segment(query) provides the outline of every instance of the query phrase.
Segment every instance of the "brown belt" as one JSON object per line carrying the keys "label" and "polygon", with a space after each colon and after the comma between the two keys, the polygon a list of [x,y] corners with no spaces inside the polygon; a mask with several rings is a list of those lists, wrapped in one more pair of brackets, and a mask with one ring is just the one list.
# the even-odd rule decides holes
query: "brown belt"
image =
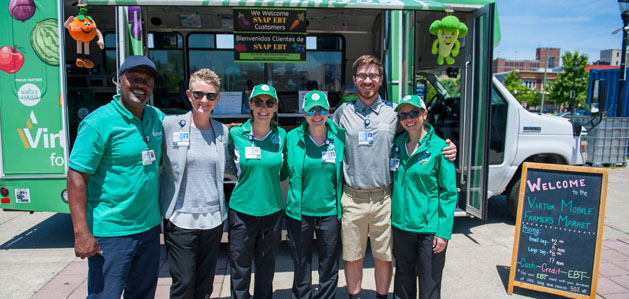
{"label": "brown belt", "polygon": [[390,184],[384,187],[379,188],[367,189],[362,189],[350,187],[349,185],[345,184],[343,184],[344,192],[345,192],[353,194],[365,194],[380,193],[378,194],[385,193],[391,193],[392,185],[393,184]]}

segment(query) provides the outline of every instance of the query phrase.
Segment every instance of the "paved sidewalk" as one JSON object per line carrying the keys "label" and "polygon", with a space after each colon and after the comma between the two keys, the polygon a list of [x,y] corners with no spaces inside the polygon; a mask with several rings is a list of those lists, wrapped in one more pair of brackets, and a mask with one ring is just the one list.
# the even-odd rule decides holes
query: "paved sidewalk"
{"label": "paved sidewalk", "polygon": [[[443,284],[443,298],[564,298],[558,296],[515,287],[513,295],[507,295],[507,288],[515,225],[514,220],[508,217],[506,205],[504,197],[495,197],[489,200],[489,219],[485,222],[476,219],[463,217],[455,219],[453,236],[448,248]],[[627,214],[629,203],[627,195],[629,191],[629,168],[609,168],[609,176],[604,228],[597,289],[597,298],[611,299],[618,298],[629,298],[629,218]],[[66,265],[58,268],[63,269],[39,289],[32,298],[86,298],[87,261],[72,257]],[[274,298],[290,298],[290,290],[292,283],[292,263],[286,242],[282,242],[278,253],[274,283]],[[212,298],[230,298],[230,289],[227,255],[227,246],[223,243],[218,263]],[[362,298],[375,298],[375,285],[373,277],[373,259],[369,255],[365,259],[365,268],[363,282]],[[171,282],[162,245],[162,256],[156,298],[168,298],[169,289]],[[9,258],[14,243],[27,248],[35,247],[35,245],[23,246],[23,243],[32,243],[27,234],[18,236],[23,239],[7,241],[4,258]],[[347,298],[343,268],[339,274],[339,286],[336,298]],[[313,271],[313,282],[317,283],[318,277],[316,271]],[[62,227],[52,227],[50,231],[59,231]],[[49,256],[61,250],[45,252]],[[313,265],[317,265],[317,258],[313,257]],[[23,254],[17,254],[16,258],[22,258]],[[38,269],[28,270],[37,273]],[[0,290],[0,298],[4,296]]]}
{"label": "paved sidewalk", "polygon": [[[629,238],[621,239],[603,240],[597,292],[599,298],[611,299],[629,298]],[[86,280],[87,274],[87,261],[77,258],[31,298],[35,299],[70,298],[85,298],[87,294]],[[229,287],[228,264],[226,250],[226,244],[223,244],[217,267],[212,298],[229,298]],[[165,260],[165,253],[162,246],[162,253],[156,298],[168,298],[171,281],[168,270],[168,266]],[[516,287],[516,294],[525,295],[541,295],[541,293],[534,293],[530,291],[518,292]],[[276,298],[289,298],[289,292],[283,291],[281,295],[276,293]],[[281,285],[286,285],[286,281],[278,282],[277,276],[275,280],[276,289]],[[374,286],[370,286],[369,279],[365,279],[365,288],[373,290]],[[509,299],[509,295],[505,292],[502,297]],[[345,293],[344,289],[338,293]],[[317,277],[315,272],[312,277]],[[492,299],[496,295],[492,294]]]}

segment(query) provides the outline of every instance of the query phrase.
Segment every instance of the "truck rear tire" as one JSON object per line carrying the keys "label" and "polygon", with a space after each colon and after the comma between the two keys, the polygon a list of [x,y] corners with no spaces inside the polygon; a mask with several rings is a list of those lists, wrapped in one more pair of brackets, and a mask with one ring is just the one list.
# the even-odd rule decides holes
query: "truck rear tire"
{"label": "truck rear tire", "polygon": [[509,215],[514,219],[516,219],[518,206],[521,179],[519,177],[511,186],[507,195],[507,204]]}

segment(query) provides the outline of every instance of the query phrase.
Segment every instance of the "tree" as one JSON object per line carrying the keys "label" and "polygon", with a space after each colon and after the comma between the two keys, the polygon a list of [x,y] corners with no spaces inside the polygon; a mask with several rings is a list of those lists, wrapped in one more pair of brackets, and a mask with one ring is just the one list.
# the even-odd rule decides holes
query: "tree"
{"label": "tree", "polygon": [[460,97],[460,86],[457,84],[458,82],[452,79],[446,79],[439,82],[444,86],[444,87],[450,96],[455,97]]}
{"label": "tree", "polygon": [[[558,75],[557,80],[549,84],[549,92],[550,98],[558,104],[564,104],[568,105],[571,103],[571,99],[570,95],[572,90],[574,79],[576,92],[575,103],[576,106],[585,106],[588,84],[588,74],[585,70],[589,59],[587,54],[581,54],[577,51],[573,52],[567,51],[562,57],[563,66],[562,67],[563,72]],[[576,71],[573,70],[573,66],[576,62]]]}
{"label": "tree", "polygon": [[526,102],[529,107],[539,105],[541,97],[541,93],[537,91],[532,90],[524,85],[523,85],[521,81],[514,70],[513,70],[505,77],[504,84],[508,91],[521,103]]}

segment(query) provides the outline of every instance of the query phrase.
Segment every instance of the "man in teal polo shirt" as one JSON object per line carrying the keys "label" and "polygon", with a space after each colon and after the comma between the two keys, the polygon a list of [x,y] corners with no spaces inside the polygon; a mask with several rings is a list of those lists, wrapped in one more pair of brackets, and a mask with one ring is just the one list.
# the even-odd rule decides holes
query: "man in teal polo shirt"
{"label": "man in teal polo shirt", "polygon": [[126,298],[154,298],[159,265],[159,225],[161,220],[158,197],[158,166],[161,154],[163,112],[147,104],[153,92],[155,78],[158,74],[154,63],[144,56],[129,56],[119,70],[119,92],[110,103],[99,108],[93,112],[80,123],[76,140],[70,156],[67,185],[69,204],[74,228],[76,257],[88,258],[89,271],[88,278],[88,298],[119,298],[124,291]]}

